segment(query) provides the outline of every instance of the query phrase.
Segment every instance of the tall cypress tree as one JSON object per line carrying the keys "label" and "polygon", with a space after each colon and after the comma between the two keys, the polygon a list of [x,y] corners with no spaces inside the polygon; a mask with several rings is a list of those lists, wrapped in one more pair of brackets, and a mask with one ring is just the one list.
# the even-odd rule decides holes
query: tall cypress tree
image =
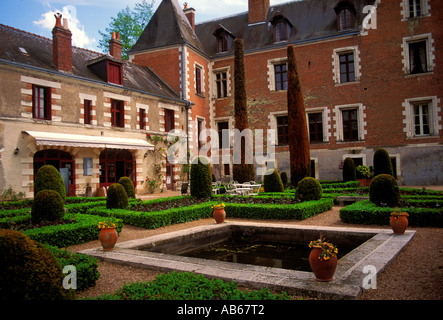
{"label": "tall cypress tree", "polygon": [[[234,81],[235,89],[234,96],[235,128],[242,132],[249,127],[248,124],[248,116],[247,103],[245,79],[244,54],[244,44],[242,39],[235,39],[234,44]],[[247,139],[241,139],[241,164],[233,164],[233,179],[240,183],[255,180],[255,170],[253,164],[246,164],[246,150],[249,150],[251,141]],[[239,141],[234,141],[234,143],[239,143]]]}
{"label": "tall cypress tree", "polygon": [[294,48],[291,44],[287,47],[288,65],[288,87],[287,91],[288,109],[288,122],[289,128],[288,132],[289,136],[290,161],[291,183],[293,186],[297,186],[299,181],[306,177],[310,176],[310,150],[308,134],[304,99],[300,82]]}

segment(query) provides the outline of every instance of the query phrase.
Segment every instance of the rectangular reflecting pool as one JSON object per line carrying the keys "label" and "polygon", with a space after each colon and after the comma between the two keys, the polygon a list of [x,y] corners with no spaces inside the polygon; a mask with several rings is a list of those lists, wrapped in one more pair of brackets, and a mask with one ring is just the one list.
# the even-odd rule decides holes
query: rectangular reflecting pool
{"label": "rectangular reflecting pool", "polygon": [[[105,251],[100,247],[79,252],[87,254],[109,262],[138,267],[164,272],[178,271],[198,273],[210,278],[218,278],[228,281],[232,281],[250,288],[267,288],[277,291],[285,291],[291,294],[310,296],[321,299],[357,299],[365,289],[364,283],[368,276],[375,276],[385,268],[409,242],[416,233],[412,230],[407,230],[404,235],[396,235],[389,229],[356,228],[311,226],[283,224],[274,224],[259,222],[229,222],[222,224],[211,224],[124,242],[117,242],[115,249],[111,251]],[[308,266],[307,260],[310,250],[308,246],[310,241],[318,239],[321,235],[338,247],[340,255],[333,281],[325,283],[318,282]],[[368,274],[366,266],[376,274]]]}

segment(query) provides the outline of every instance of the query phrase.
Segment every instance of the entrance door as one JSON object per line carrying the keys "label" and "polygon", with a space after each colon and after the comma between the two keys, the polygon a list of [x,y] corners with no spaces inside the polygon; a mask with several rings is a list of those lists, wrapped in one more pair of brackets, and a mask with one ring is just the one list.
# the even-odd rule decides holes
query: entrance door
{"label": "entrance door", "polygon": [[74,161],[72,157],[69,153],[63,151],[57,150],[44,150],[37,152],[34,156],[34,178],[41,166],[48,165],[52,165],[63,174],[63,178],[65,182],[66,195],[70,196],[75,195],[75,180],[74,182],[75,174],[75,170]]}
{"label": "entrance door", "polygon": [[120,178],[124,176],[130,177],[133,182],[135,187],[135,162],[130,152],[126,150],[110,149],[105,149],[100,155],[100,187],[108,188],[112,183],[117,183]]}

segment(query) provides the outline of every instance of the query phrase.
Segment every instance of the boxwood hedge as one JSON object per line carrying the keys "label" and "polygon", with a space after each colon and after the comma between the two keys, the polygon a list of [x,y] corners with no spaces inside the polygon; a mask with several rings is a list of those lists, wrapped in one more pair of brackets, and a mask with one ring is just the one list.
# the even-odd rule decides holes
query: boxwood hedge
{"label": "boxwood hedge", "polygon": [[[389,219],[390,215],[396,208],[384,207],[380,207],[368,200],[365,201],[361,201],[345,207],[340,210],[340,217],[343,222],[354,224],[366,224],[385,225],[389,224]],[[441,206],[435,208],[421,207],[408,207],[398,208],[398,210],[406,212],[409,214],[408,220],[410,225],[415,226],[424,226],[443,227],[443,210]]]}

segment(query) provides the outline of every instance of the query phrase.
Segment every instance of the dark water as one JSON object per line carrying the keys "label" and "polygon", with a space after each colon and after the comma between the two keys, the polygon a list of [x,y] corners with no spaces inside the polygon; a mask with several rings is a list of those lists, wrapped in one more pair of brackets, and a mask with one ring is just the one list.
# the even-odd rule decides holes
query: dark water
{"label": "dark water", "polygon": [[[311,271],[308,259],[311,250],[306,243],[300,244],[296,243],[292,244],[286,244],[259,242],[248,242],[228,240],[217,244],[198,248],[179,254],[183,256],[230,262],[263,266],[295,270],[300,271]],[[341,253],[339,252],[339,258],[353,249],[351,248],[342,248]]]}

